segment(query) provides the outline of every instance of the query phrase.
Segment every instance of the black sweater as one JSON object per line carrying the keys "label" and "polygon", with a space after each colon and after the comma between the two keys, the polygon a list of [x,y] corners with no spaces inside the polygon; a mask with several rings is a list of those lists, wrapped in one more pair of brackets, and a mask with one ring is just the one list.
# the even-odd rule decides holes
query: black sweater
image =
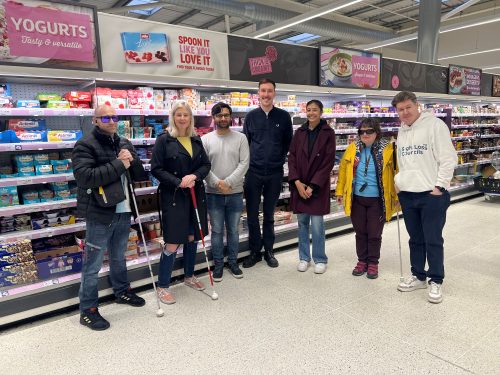
{"label": "black sweater", "polygon": [[282,172],[293,134],[292,122],[289,113],[279,108],[273,107],[268,115],[259,107],[249,112],[245,118],[243,131],[247,137],[250,148],[250,165],[249,170],[256,173],[266,175]]}

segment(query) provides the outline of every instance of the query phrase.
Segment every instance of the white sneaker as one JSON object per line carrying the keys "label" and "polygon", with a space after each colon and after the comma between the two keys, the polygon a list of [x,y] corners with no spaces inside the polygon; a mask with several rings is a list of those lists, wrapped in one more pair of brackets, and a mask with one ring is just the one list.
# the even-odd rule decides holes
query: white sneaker
{"label": "white sneaker", "polygon": [[399,283],[397,289],[402,292],[408,292],[413,291],[417,289],[425,289],[427,288],[427,284],[425,280],[423,281],[419,280],[416,276],[412,275],[412,276],[403,281]]}
{"label": "white sneaker", "polygon": [[327,267],[326,263],[317,263],[316,265],[315,263],[314,273],[318,274],[322,274],[325,273]]}
{"label": "white sneaker", "polygon": [[299,272],[303,272],[307,271],[307,270],[309,266],[309,262],[302,260],[298,263],[297,269]]}
{"label": "white sneaker", "polygon": [[428,300],[429,302],[437,304],[437,303],[441,303],[443,298],[442,293],[442,284],[439,284],[431,281],[430,284],[430,288],[428,296]]}

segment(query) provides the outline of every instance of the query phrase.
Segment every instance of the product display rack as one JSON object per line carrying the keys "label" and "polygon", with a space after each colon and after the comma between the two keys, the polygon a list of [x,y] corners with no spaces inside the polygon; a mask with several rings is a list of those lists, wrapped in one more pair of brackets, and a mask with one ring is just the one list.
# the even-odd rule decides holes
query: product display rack
{"label": "product display rack", "polygon": [[[77,304],[77,294],[79,283],[79,274],[72,274],[35,283],[0,290],[0,326],[54,310]],[[215,80],[207,84],[201,84],[190,78],[162,77],[154,81],[145,81],[146,77],[129,75],[129,79],[124,81],[110,73],[92,73],[95,80],[68,77],[62,80],[63,84],[74,84],[81,87],[117,85],[130,87],[147,85],[157,87],[192,87],[214,92],[218,90],[227,91],[231,89],[255,91],[256,83]],[[63,110],[49,109],[0,108],[0,117],[8,117],[85,118],[88,123],[94,113],[92,109],[67,109]],[[351,89],[347,90],[307,86],[301,87],[279,84],[278,95],[292,93],[309,98],[347,100],[353,96],[367,94],[362,90]],[[19,214],[46,211],[56,208],[76,207],[76,199],[58,201],[22,206],[13,206],[0,209],[0,216],[10,216]],[[72,149],[74,142],[38,142],[35,143],[0,144],[0,152],[15,152]],[[19,232],[12,236],[0,234],[0,242],[16,238],[38,238],[65,233],[74,233],[85,229],[85,222],[33,231],[31,233]],[[59,175],[24,177],[9,179],[0,179],[0,186],[13,186],[74,180],[73,175]],[[144,257],[128,261],[130,281],[133,287],[148,284],[148,273]],[[297,243],[297,222],[276,226],[276,247]],[[335,212],[325,216],[325,226],[329,234],[350,228],[350,220],[341,212]],[[387,118],[393,119],[398,116],[394,113],[329,113],[322,116],[326,119],[358,119],[366,117]],[[169,116],[169,110],[135,110],[125,109],[116,111],[119,116]],[[99,287],[102,295],[110,295],[111,291],[107,278],[108,269],[106,265],[100,272]],[[452,196],[472,193],[471,183],[464,183],[450,188]],[[248,255],[248,235],[243,232],[240,236],[240,258]],[[130,139],[136,147],[154,146],[155,138],[147,139]],[[303,121],[306,115],[299,113],[300,107],[290,107],[285,109],[292,113],[295,121]],[[388,101],[395,93],[381,91],[373,93],[372,98]],[[155,194],[157,187],[137,188],[136,195]],[[146,213],[141,215],[141,220],[145,222],[158,220],[158,213]],[[357,128],[336,129],[336,135],[356,134]],[[233,113],[244,114],[254,107],[233,107]],[[194,115],[200,117],[210,116],[210,110],[194,111]],[[203,255],[198,253],[196,269],[203,269]],[[178,258],[175,267],[174,276],[182,274]],[[155,273],[157,272],[158,253],[152,256]],[[384,127],[385,132],[396,132],[399,127]],[[291,193],[283,192],[279,199],[287,199]],[[347,145],[339,145],[336,150],[343,151]],[[234,130],[242,131],[242,127],[234,126]],[[488,162],[484,160],[474,164],[482,164]],[[51,81],[52,77],[46,77],[46,81]],[[495,118],[500,115],[486,115]],[[468,117],[459,113],[457,116]],[[447,114],[436,114],[443,117]],[[334,170],[338,171],[338,163]],[[207,245],[211,244],[208,238]],[[4,81],[9,81],[7,76]]]}

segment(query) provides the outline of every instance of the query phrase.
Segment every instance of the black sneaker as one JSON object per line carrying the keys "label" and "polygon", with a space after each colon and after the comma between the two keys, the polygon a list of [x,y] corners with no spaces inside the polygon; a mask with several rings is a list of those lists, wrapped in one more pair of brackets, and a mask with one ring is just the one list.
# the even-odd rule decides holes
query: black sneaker
{"label": "black sneaker", "polygon": [[90,308],[81,313],[80,318],[80,324],[88,327],[93,330],[100,331],[108,329],[110,327],[110,323],[101,316],[97,308]]}
{"label": "black sneaker", "polygon": [[129,289],[128,289],[121,295],[115,299],[115,302],[119,304],[127,304],[136,307],[140,307],[145,305],[145,301],[144,299],[140,297]]}
{"label": "black sneaker", "polygon": [[275,268],[279,266],[279,262],[278,261],[275,257],[273,252],[271,251],[267,252],[265,252],[264,257],[269,267]]}
{"label": "black sneaker", "polygon": [[213,281],[217,282],[221,282],[223,279],[223,267],[215,267],[212,274]]}
{"label": "black sneaker", "polygon": [[252,254],[246,258],[243,262],[243,268],[250,268],[254,266],[254,265],[262,260],[262,258],[260,254]]}
{"label": "black sneaker", "polygon": [[237,263],[233,263],[228,265],[229,270],[233,277],[239,279],[243,278],[243,273],[239,267]]}

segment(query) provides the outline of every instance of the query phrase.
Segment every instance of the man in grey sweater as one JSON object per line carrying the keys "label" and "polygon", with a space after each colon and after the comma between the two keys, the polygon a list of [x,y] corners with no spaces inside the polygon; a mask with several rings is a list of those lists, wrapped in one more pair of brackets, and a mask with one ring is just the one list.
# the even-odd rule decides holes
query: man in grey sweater
{"label": "man in grey sweater", "polygon": [[207,205],[211,224],[211,244],[214,261],[213,279],[217,282],[222,281],[224,261],[223,248],[223,232],[225,223],[227,234],[228,260],[228,267],[231,274],[236,278],[242,278],[243,274],[237,263],[237,256],[239,248],[239,236],[238,227],[243,206],[243,180],[249,166],[249,148],[247,138],[243,133],[230,130],[232,110],[230,106],[224,103],[218,103],[213,107],[211,112],[217,130],[203,136],[202,141],[212,166],[211,170],[206,178]]}

